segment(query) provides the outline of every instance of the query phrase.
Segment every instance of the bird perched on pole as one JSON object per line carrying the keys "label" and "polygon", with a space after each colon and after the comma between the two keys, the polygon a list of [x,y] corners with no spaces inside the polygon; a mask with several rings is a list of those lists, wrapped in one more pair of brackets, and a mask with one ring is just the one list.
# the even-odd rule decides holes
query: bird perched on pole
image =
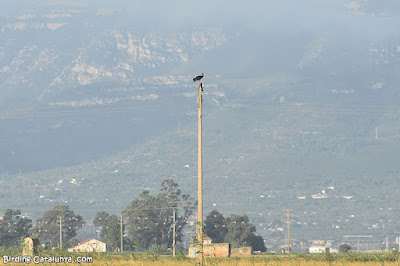
{"label": "bird perched on pole", "polygon": [[200,75],[194,78],[193,79],[194,82],[198,80],[199,81],[204,77],[204,73],[201,74],[203,75]]}

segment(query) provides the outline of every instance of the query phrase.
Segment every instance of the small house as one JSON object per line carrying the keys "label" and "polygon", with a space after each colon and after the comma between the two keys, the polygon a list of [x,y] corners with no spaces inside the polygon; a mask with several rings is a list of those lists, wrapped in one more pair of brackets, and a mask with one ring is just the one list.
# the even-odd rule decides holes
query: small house
{"label": "small house", "polygon": [[86,240],[79,243],[79,244],[68,249],[69,252],[106,252],[106,243],[100,241],[95,239],[88,239]]}

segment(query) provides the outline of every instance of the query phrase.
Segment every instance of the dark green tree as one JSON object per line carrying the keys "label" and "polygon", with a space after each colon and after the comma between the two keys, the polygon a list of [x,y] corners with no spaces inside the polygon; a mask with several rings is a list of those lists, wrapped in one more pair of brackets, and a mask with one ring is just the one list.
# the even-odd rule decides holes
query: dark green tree
{"label": "dark green tree", "polygon": [[242,216],[233,214],[230,218],[227,218],[227,222],[228,232],[226,236],[225,241],[229,243],[234,247],[239,247],[244,245],[248,245],[247,240],[252,233],[253,235],[256,230],[255,226],[250,223],[248,218],[247,215]]}
{"label": "dark green tree", "polygon": [[[120,219],[115,215],[113,215],[108,218],[107,223],[107,243],[112,250],[115,251],[119,248],[120,248],[121,235],[120,230]],[[123,229],[124,231],[124,227],[123,225]]]}
{"label": "dark green tree", "polygon": [[144,191],[140,194],[138,199],[134,199],[128,207],[123,212],[124,219],[126,222],[129,236],[136,244],[139,249],[147,249],[151,246],[156,246],[162,248],[166,248],[171,247],[172,243],[173,211],[173,205],[176,209],[176,241],[181,243],[183,234],[183,228],[186,224],[196,205],[193,198],[186,194],[182,194],[177,183],[170,179],[166,179],[162,181],[160,191],[156,196],[150,195],[149,191]]}
{"label": "dark green tree", "polygon": [[228,232],[228,228],[226,226],[226,222],[224,216],[216,210],[212,210],[206,217],[204,221],[204,231],[207,236],[211,238],[214,243],[223,243]]}
{"label": "dark green tree", "polygon": [[348,253],[351,249],[350,245],[346,244],[341,244],[339,247],[339,252],[344,253]]}
{"label": "dark green tree", "polygon": [[[246,245],[252,246],[253,250],[265,251],[265,246],[263,241],[261,237],[259,237],[254,234],[256,230],[255,226],[249,222],[249,219],[247,215],[242,216],[233,214],[231,217],[226,219],[227,226],[228,232],[225,238],[225,242],[230,243],[233,247],[248,246]],[[264,246],[264,248],[261,247]]]}
{"label": "dark green tree", "polygon": [[95,219],[94,217],[93,223],[96,227],[100,227],[100,232],[99,237],[100,235],[100,240],[106,241],[107,233],[107,224],[109,216],[109,214],[104,211],[102,211],[97,213]]}
{"label": "dark green tree", "polygon": [[11,247],[19,245],[21,237],[26,237],[30,228],[32,227],[32,221],[25,217],[21,216],[20,210],[13,211],[12,209],[7,209],[3,216],[3,218],[0,222],[0,246],[7,247]]}
{"label": "dark green tree", "polygon": [[37,219],[34,227],[30,231],[33,235],[39,238],[42,242],[49,240],[53,247],[59,246],[59,217],[61,217],[62,223],[62,227],[63,243],[67,244],[70,240],[76,236],[77,230],[81,228],[84,224],[83,218],[79,215],[75,215],[73,211],[69,209],[69,206],[65,205],[58,205],[45,212],[41,218]]}
{"label": "dark green tree", "polygon": [[264,252],[268,249],[266,249],[264,241],[262,237],[257,235],[251,234],[249,237],[246,241],[252,248],[253,251],[257,251]]}

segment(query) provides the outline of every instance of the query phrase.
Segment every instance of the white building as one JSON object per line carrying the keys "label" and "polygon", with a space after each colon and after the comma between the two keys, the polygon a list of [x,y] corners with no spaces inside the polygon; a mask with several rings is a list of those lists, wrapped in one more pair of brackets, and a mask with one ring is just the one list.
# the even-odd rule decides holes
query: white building
{"label": "white building", "polygon": [[324,246],[310,246],[309,249],[309,253],[325,253],[327,248]]}
{"label": "white building", "polygon": [[86,240],[81,242],[77,245],[68,249],[69,252],[106,252],[106,243],[100,241],[95,239],[88,239]]}

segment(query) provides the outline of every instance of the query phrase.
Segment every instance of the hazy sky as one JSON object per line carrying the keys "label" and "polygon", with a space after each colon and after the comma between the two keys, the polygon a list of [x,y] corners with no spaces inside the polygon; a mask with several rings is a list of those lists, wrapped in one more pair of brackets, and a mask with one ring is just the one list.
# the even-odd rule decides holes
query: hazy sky
{"label": "hazy sky", "polygon": [[[255,73],[273,68],[274,70],[286,69],[290,66],[295,67],[302,56],[304,47],[314,40],[324,37],[329,45],[328,49],[335,47],[334,53],[339,53],[348,47],[356,51],[363,45],[363,49],[374,42],[378,43],[392,38],[396,39],[399,35],[396,25],[400,24],[398,13],[400,1],[396,0],[382,0],[378,4],[374,1],[344,0],[304,0],[300,1],[286,0],[253,0],[245,2],[241,1],[204,0],[200,1],[174,0],[167,1],[151,0],[143,1],[121,0],[46,0],[1,0],[0,8],[3,21],[16,20],[17,16],[36,12],[40,14],[63,10],[80,10],[80,18],[75,20],[74,27],[80,25],[95,25],[96,32],[125,28],[132,32],[148,34],[148,32],[159,31],[173,32],[192,31],[198,27],[209,26],[221,26],[225,32],[231,32],[230,36],[240,36],[220,51],[216,51],[216,55],[212,54],[203,60],[214,62],[222,61],[219,57],[231,67],[236,62],[241,62],[241,66],[245,66],[247,61],[249,66],[253,66],[249,73]],[[219,69],[230,71],[228,67],[218,66]],[[244,73],[241,67],[237,72]]]}
{"label": "hazy sky", "polygon": [[[174,30],[184,29],[196,26],[213,25],[219,25],[231,29],[250,29],[256,31],[268,28],[304,28],[308,29],[324,27],[328,29],[340,25],[356,25],[372,18],[372,14],[377,15],[385,14],[386,18],[391,17],[398,18],[400,7],[400,1],[396,0],[365,1],[357,0],[304,0],[300,1],[286,0],[253,0],[245,2],[241,1],[205,0],[200,1],[174,0],[167,1],[151,0],[143,1],[133,0],[89,0],[83,1],[69,0],[0,0],[0,16],[13,17],[33,10],[50,11],[54,10],[79,8],[91,14],[113,14],[129,23],[137,23],[143,28],[147,27]],[[357,12],[359,15],[352,14]]]}

